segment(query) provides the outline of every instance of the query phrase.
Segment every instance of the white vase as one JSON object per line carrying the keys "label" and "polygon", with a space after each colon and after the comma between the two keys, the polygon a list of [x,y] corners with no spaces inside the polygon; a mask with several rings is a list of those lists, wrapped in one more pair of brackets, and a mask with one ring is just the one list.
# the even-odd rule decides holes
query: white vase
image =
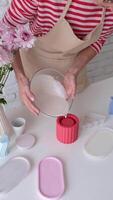
{"label": "white vase", "polygon": [[12,127],[4,111],[4,108],[1,104],[0,107],[0,137],[2,137],[5,133],[9,138],[10,140],[11,138],[14,134],[13,128]]}

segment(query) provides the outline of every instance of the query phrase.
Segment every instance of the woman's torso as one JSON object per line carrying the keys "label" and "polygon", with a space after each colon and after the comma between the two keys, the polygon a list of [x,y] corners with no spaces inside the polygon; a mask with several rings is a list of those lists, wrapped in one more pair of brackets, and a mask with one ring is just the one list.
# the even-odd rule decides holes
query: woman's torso
{"label": "woman's torso", "polygon": [[[13,0],[12,6],[10,8],[4,18],[4,20],[13,25],[15,25],[19,23],[26,23],[28,20],[30,23],[30,27],[33,33],[37,36],[42,36],[47,34],[54,26],[59,19],[62,13],[67,2],[67,0],[17,0]],[[71,4],[65,18],[67,20],[76,36],[81,39],[82,39],[89,33],[97,26],[101,19],[102,13],[103,11],[101,6],[96,5],[93,1],[94,0],[72,0]],[[106,9],[106,13],[105,17],[103,30],[101,34],[101,37],[99,43],[93,44],[94,49],[98,52],[99,52],[107,37],[108,36],[113,32],[113,12],[110,11],[110,9]]]}
{"label": "woman's torso", "polygon": [[[73,31],[78,37],[82,39],[85,36],[95,27],[96,27],[99,22],[100,22],[102,13],[102,7],[97,6],[96,4],[91,1],[85,0],[72,0],[71,6],[70,7],[67,13],[65,18],[71,26],[73,30]],[[30,20],[34,23],[31,24],[31,29],[35,35],[43,35],[48,33],[53,27],[58,20],[66,4],[67,0],[39,0],[37,6],[37,10],[35,16]],[[113,28],[113,12],[112,12],[108,9],[107,9],[105,22],[105,26],[104,28],[106,29],[110,27]]]}

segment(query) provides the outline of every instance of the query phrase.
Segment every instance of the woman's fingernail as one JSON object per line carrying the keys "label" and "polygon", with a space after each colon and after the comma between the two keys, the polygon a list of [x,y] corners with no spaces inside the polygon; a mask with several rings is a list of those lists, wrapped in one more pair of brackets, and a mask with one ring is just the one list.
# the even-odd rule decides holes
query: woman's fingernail
{"label": "woman's fingernail", "polygon": [[40,111],[39,109],[37,112],[37,115],[39,115]]}
{"label": "woman's fingernail", "polygon": [[31,101],[34,101],[34,97],[31,97]]}
{"label": "woman's fingernail", "polygon": [[39,113],[35,113],[35,116],[39,116]]}

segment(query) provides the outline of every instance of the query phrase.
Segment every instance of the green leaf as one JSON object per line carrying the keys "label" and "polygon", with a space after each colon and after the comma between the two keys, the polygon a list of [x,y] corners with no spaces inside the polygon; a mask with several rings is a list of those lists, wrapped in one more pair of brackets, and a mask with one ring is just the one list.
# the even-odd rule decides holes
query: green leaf
{"label": "green leaf", "polygon": [[7,102],[4,98],[0,98],[0,104],[5,104],[3,105],[7,104]]}
{"label": "green leaf", "polygon": [[[2,93],[4,86],[5,88],[5,84],[8,78],[11,71],[13,71],[13,68],[11,63],[3,65],[0,67],[0,94],[3,94],[3,91]],[[6,100],[4,98],[0,98],[0,104],[7,104]]]}
{"label": "green leaf", "polygon": [[1,86],[4,87],[4,84],[0,83],[0,88]]}

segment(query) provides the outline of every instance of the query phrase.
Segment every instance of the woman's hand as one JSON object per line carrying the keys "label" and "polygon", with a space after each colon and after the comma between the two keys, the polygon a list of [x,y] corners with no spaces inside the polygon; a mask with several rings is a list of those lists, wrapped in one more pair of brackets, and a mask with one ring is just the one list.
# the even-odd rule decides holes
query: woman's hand
{"label": "woman's hand", "polygon": [[66,90],[67,95],[67,99],[71,98],[72,99],[73,99],[76,93],[77,87],[77,78],[73,73],[69,72],[67,72],[64,77],[64,86]]}
{"label": "woman's hand", "polygon": [[64,80],[64,86],[66,90],[68,98],[74,98],[75,94],[76,96],[77,86],[77,78],[81,70],[88,64],[91,59],[92,61],[92,58],[96,56],[96,54],[95,50],[93,50],[90,46],[86,48],[81,51],[76,57],[74,62],[72,66],[71,65],[65,75]]}
{"label": "woman's hand", "polygon": [[35,98],[33,94],[30,90],[30,85],[29,81],[26,76],[24,71],[21,59],[19,50],[16,52],[15,53],[13,58],[13,62],[12,64],[16,77],[18,84],[20,96],[24,104],[25,104],[29,111],[33,113],[34,114],[38,115],[39,113],[39,109],[35,106],[34,102]]}
{"label": "woman's hand", "polygon": [[39,113],[39,109],[34,105],[34,102],[35,98],[33,94],[30,90],[30,85],[29,80],[25,77],[23,78],[22,79],[18,81],[19,90],[20,96],[22,100],[25,105],[29,110],[31,112],[36,115],[40,114]]}

